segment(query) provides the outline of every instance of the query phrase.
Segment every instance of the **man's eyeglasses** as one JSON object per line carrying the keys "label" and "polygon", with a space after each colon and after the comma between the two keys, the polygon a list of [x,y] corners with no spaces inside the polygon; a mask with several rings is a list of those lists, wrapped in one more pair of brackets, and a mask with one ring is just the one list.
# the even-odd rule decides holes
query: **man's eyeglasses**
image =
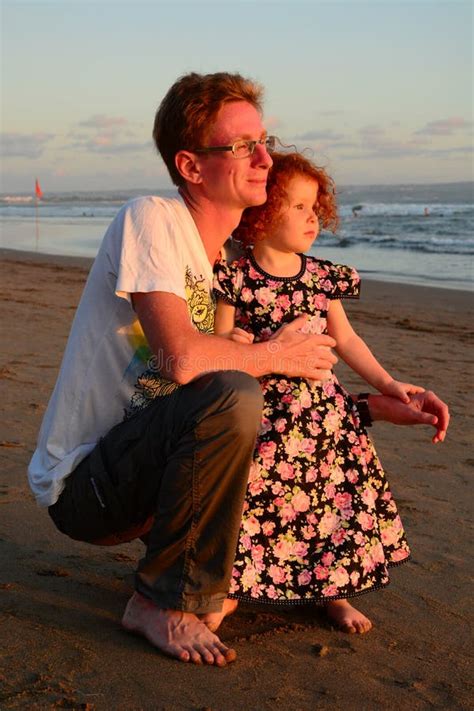
{"label": "man's eyeglasses", "polygon": [[268,153],[272,153],[275,149],[278,138],[275,136],[269,136],[256,140],[246,140],[242,139],[235,141],[232,145],[226,146],[213,146],[194,149],[194,153],[222,152],[227,151],[231,151],[235,158],[245,158],[253,154],[257,145],[264,145]]}

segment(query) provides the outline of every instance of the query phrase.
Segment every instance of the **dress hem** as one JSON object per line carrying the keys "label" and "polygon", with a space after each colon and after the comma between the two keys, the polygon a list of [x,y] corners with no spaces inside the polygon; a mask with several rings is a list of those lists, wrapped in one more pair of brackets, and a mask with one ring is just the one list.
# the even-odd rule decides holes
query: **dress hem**
{"label": "dress hem", "polygon": [[[290,599],[284,599],[256,598],[245,595],[241,595],[229,593],[227,597],[241,602],[281,606],[289,606],[309,604],[323,605],[330,601],[353,598],[387,587],[390,583],[389,579],[384,583],[379,583],[367,588],[344,595],[329,596],[322,598],[318,597]],[[391,562],[387,564],[387,568],[397,567],[407,562],[411,559],[411,554],[401,561]]]}

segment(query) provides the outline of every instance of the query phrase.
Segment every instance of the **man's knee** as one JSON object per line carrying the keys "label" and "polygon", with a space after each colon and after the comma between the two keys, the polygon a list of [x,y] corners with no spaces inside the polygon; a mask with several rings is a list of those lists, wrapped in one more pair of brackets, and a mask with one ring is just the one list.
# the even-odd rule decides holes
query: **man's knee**
{"label": "man's knee", "polygon": [[222,418],[222,424],[236,432],[237,434],[245,437],[246,433],[254,437],[260,425],[263,403],[263,397],[260,385],[255,378],[241,371],[219,371],[210,373],[195,381],[195,386],[198,391],[206,392],[212,401],[212,405],[208,408],[207,415]]}
{"label": "man's knee", "polygon": [[259,382],[253,377],[241,371],[219,371],[215,376],[219,387],[223,395],[223,401],[228,408],[231,416],[237,418],[243,426],[247,420],[252,425],[256,426],[260,423],[263,405],[263,395]]}

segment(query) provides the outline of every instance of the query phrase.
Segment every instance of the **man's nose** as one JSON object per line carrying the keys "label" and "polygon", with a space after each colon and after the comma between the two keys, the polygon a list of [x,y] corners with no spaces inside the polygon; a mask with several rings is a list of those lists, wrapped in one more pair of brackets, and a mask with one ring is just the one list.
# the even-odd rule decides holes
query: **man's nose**
{"label": "man's nose", "polygon": [[257,143],[255,147],[253,155],[254,163],[264,168],[269,169],[273,164],[271,156],[266,147],[265,143]]}

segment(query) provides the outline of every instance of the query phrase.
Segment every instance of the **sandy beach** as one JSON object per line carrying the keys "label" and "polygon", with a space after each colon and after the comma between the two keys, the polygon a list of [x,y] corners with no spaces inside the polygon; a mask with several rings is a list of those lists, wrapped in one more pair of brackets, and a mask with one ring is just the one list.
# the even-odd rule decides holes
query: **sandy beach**
{"label": "sandy beach", "polygon": [[[374,629],[363,638],[332,630],[318,608],[287,610],[243,605],[221,628],[222,640],[238,649],[238,660],[224,670],[181,664],[160,654],[142,639],[128,634],[118,624],[132,587],[134,566],[144,550],[140,541],[107,549],[74,542],[57,532],[45,511],[37,507],[27,485],[26,468],[35,446],[37,432],[56,377],[73,316],[91,261],[0,250],[2,348],[0,366],[1,410],[0,539],[0,709],[51,709],[199,711],[302,711],[352,709],[471,709],[474,703],[470,684],[471,648],[470,570],[472,519],[470,476],[474,463],[472,448],[473,386],[470,344],[473,332],[472,295],[466,292],[365,281],[360,302],[347,304],[353,324],[390,372],[434,390],[451,405],[452,423],[445,444],[432,446],[430,428],[403,428],[377,423],[373,436],[399,506],[413,554],[412,561],[393,571],[389,588],[359,598],[359,607],[374,620]],[[348,388],[360,389],[356,377],[340,365],[336,371]]]}

